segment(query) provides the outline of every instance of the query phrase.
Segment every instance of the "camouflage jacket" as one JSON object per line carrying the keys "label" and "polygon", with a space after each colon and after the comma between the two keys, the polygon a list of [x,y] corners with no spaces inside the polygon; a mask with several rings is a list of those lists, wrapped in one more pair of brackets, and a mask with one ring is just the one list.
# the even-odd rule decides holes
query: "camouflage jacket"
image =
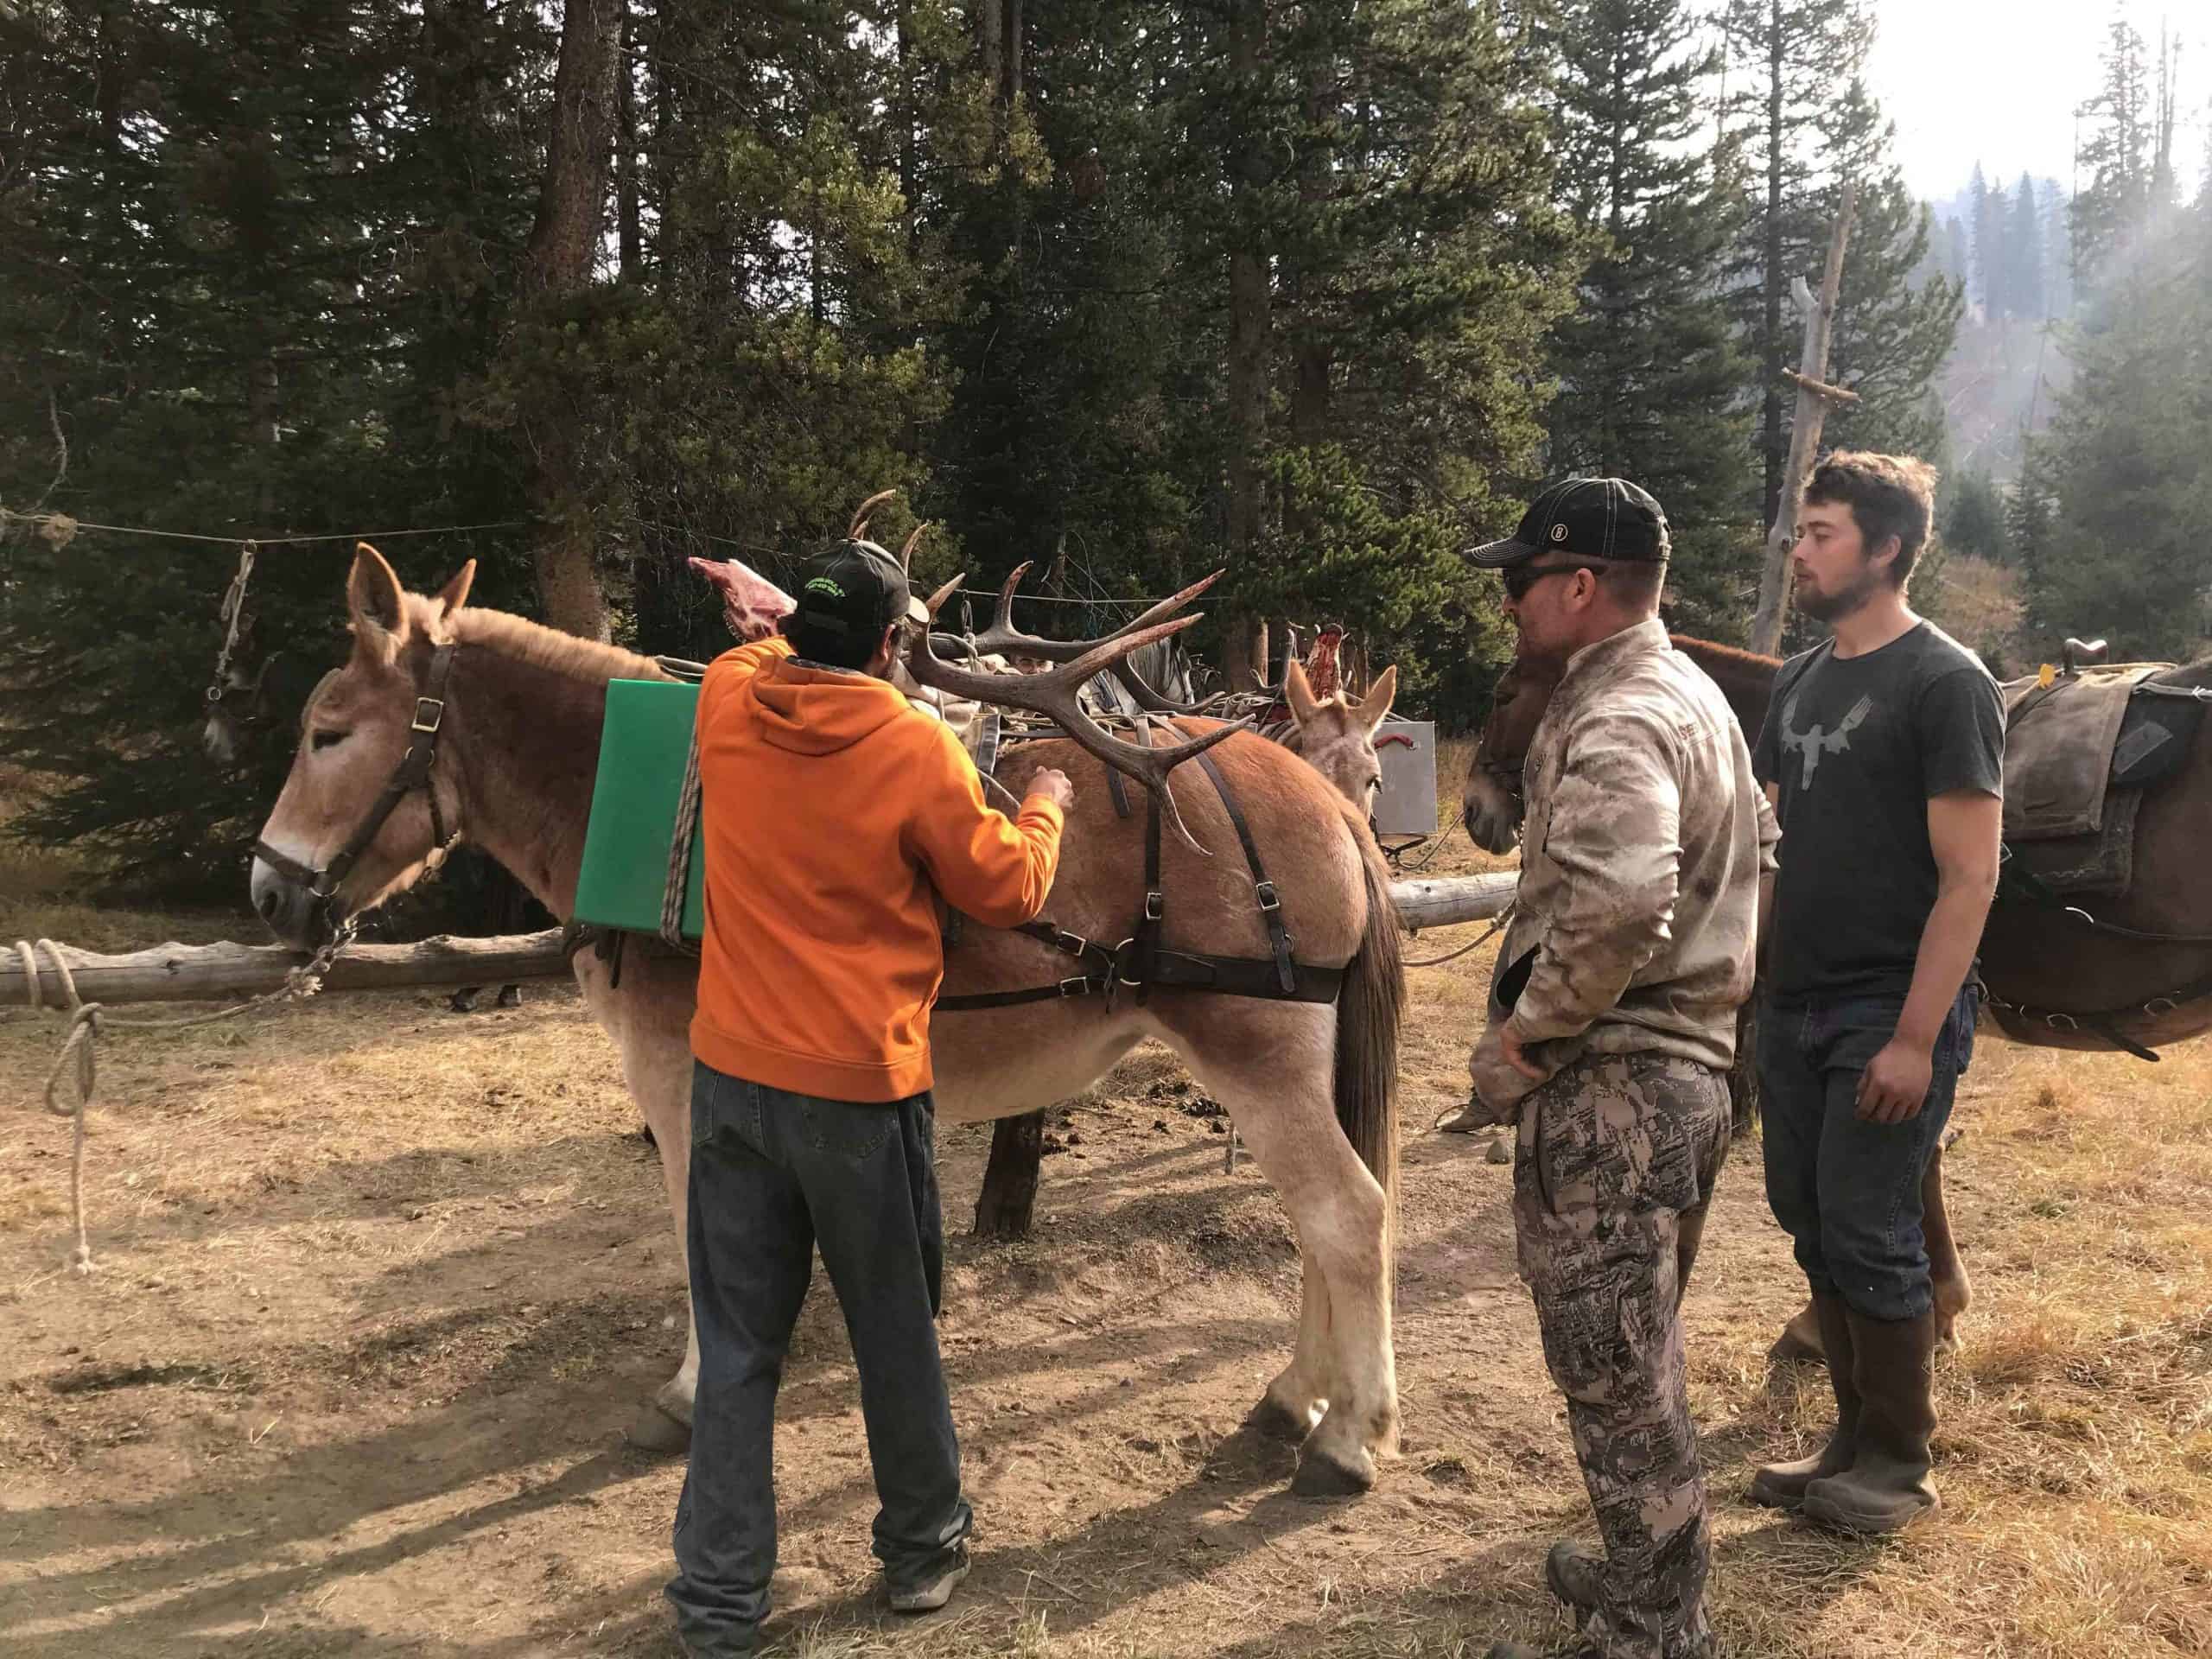
{"label": "camouflage jacket", "polygon": [[1751,991],[1759,874],[1774,868],[1778,830],[1753,772],[1747,743],[1720,691],[1696,665],[1670,647],[1663,624],[1654,618],[1576,652],[1531,741],[1523,771],[1526,810],[1516,909],[1494,971],[1485,1030],[1470,1060],[1478,1099],[1503,1122],[1536,1084],[1507,1063],[1497,1039],[1507,1021],[1529,1058],[1550,1074],[1583,1053],[1660,1053],[1726,1068],[1733,1060],[1736,1010]]}

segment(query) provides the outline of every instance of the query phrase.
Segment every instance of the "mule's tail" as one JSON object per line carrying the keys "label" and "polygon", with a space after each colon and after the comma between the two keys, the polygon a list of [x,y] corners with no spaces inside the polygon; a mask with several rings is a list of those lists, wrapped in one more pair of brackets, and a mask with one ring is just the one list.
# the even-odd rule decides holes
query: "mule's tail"
{"label": "mule's tail", "polygon": [[1351,1145],[1382,1187],[1395,1232],[1398,1161],[1397,1133],[1398,1040],[1405,996],[1401,922],[1390,892],[1390,871],[1370,830],[1348,804],[1342,810],[1361,861],[1367,911],[1361,945],[1345,969],[1339,999],[1334,1065],[1334,1095],[1338,1120]]}

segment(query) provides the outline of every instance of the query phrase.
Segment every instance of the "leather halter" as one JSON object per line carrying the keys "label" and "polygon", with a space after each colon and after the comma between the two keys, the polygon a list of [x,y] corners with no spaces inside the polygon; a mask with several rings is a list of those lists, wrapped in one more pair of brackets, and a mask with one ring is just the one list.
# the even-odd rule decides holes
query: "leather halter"
{"label": "leather halter", "polygon": [[459,836],[448,836],[433,779],[437,740],[446,710],[445,685],[457,646],[448,643],[434,648],[422,691],[416,697],[409,747],[365,817],[335,855],[318,869],[288,856],[258,838],[253,844],[254,855],[277,871],[304,884],[313,896],[327,904],[401,801],[418,789],[428,797],[435,840],[429,861],[435,868]]}

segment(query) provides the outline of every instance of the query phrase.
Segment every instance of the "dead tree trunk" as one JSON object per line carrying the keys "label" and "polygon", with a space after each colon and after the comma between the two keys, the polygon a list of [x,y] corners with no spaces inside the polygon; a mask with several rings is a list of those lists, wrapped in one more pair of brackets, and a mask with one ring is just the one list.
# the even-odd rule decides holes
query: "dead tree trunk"
{"label": "dead tree trunk", "polygon": [[[588,287],[604,225],[619,102],[617,90],[626,0],[567,0],[541,194],[524,263],[524,302],[540,308],[555,306]],[[550,625],[593,639],[609,639],[609,620],[593,563],[594,528],[572,492],[582,470],[582,431],[579,411],[566,403],[531,411],[528,429],[534,454],[531,497],[541,526],[534,558],[543,613]]]}
{"label": "dead tree trunk", "polygon": [[1855,209],[1856,184],[1847,182],[1828,248],[1821,292],[1815,300],[1799,283],[1798,304],[1804,315],[1805,329],[1800,372],[1783,377],[1796,384],[1797,396],[1788,459],[1767,543],[1759,599],[1751,632],[1751,650],[1770,656],[1778,652],[1793,585],[1789,556],[1806,480],[1830,404],[1856,401],[1853,395],[1824,384],[1831,331],[1839,294],[1843,259]]}

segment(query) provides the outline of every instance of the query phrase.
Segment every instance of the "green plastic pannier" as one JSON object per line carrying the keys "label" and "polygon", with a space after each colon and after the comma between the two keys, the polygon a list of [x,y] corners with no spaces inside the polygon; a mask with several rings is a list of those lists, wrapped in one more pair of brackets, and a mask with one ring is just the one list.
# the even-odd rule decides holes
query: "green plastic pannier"
{"label": "green plastic pannier", "polygon": [[[653,935],[658,933],[669,855],[699,692],[696,683],[616,679],[608,683],[602,741],[575,907],[578,921]],[[703,855],[695,830],[681,932],[695,940],[703,933]]]}

